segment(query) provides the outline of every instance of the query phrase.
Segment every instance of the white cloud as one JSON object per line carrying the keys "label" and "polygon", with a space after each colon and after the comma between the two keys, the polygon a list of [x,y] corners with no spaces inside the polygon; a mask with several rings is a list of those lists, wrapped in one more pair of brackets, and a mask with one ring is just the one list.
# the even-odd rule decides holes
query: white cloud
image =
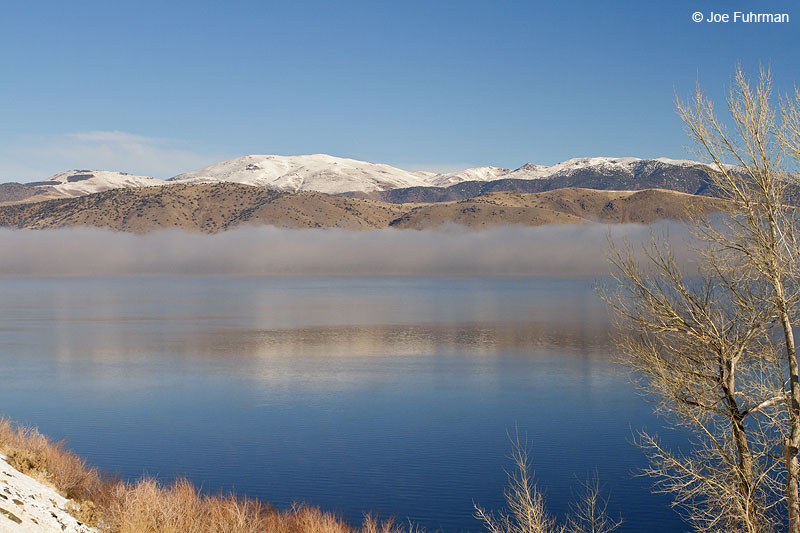
{"label": "white cloud", "polygon": [[167,178],[182,172],[202,167],[232,156],[201,151],[185,142],[170,139],[142,136],[119,131],[89,131],[54,135],[21,137],[6,143],[0,149],[0,181],[28,181],[42,179],[59,172],[72,169],[113,170],[162,178]]}

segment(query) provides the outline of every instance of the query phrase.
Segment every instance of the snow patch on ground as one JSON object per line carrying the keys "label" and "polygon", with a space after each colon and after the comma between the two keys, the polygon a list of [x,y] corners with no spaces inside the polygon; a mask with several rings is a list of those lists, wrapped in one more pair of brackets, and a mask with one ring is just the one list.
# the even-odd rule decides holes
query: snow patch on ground
{"label": "snow patch on ground", "polygon": [[13,468],[7,461],[4,455],[0,453],[0,533],[13,533],[63,532],[72,533],[97,533],[96,529],[82,524],[66,511],[68,500],[51,488]]}

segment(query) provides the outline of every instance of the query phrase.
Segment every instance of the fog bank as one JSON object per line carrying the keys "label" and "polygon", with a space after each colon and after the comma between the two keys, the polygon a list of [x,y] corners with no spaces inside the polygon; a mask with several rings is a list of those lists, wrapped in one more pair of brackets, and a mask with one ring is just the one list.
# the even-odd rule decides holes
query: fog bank
{"label": "fog bank", "polygon": [[[366,231],[330,229],[284,229],[267,226],[237,229],[214,235],[206,235],[172,230],[139,235],[92,228],[45,230],[0,230],[0,277],[35,276],[223,275],[523,275],[561,277],[604,276],[610,271],[606,258],[608,233],[617,242],[628,241],[637,246],[650,240],[648,227],[634,224],[610,225],[595,224],[533,227],[516,226],[474,231],[454,226],[424,231],[385,229]],[[653,226],[657,233],[668,233],[680,256],[686,256],[687,230],[679,223],[665,222]]]}

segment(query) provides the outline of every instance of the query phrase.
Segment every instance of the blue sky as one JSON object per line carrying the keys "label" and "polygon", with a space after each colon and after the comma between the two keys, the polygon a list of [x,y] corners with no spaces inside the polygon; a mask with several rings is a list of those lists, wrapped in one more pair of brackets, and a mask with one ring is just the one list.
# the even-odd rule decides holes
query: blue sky
{"label": "blue sky", "polygon": [[[697,80],[721,103],[737,62],[753,73],[761,63],[771,66],[778,89],[787,90],[800,78],[800,6],[788,1],[576,1],[572,2],[452,1],[340,1],[44,2],[11,0],[2,4],[0,33],[0,181],[39,179],[68,168],[103,168],[163,177],[248,153],[302,154],[320,152],[418,169],[450,169],[487,164],[515,168],[527,162],[550,164],[572,157],[599,155],[684,158],[688,142],[673,108],[674,94],[689,95]],[[790,13],[789,24],[712,24],[691,22],[693,11],[731,13],[735,10]]]}

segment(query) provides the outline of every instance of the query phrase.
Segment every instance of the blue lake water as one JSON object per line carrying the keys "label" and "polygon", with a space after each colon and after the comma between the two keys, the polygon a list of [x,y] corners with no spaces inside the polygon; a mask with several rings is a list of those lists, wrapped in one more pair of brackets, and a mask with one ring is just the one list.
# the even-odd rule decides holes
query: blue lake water
{"label": "blue lake water", "polygon": [[562,517],[582,481],[596,469],[610,496],[610,511],[624,516],[624,531],[683,531],[687,529],[669,506],[669,497],[650,493],[650,481],[635,475],[646,459],[631,442],[634,430],[645,427],[671,437],[614,359],[606,310],[588,280],[397,278],[220,278],[146,279],[0,279],[0,414],[37,427],[103,469],[131,480],[147,473],[167,480],[184,475],[209,492],[233,490],[284,507],[303,500],[357,523],[366,511],[411,521],[430,530],[463,531],[482,529],[472,515],[474,501],[489,509],[501,508],[510,446],[507,434],[518,431],[532,441],[534,474],[552,512]]}

